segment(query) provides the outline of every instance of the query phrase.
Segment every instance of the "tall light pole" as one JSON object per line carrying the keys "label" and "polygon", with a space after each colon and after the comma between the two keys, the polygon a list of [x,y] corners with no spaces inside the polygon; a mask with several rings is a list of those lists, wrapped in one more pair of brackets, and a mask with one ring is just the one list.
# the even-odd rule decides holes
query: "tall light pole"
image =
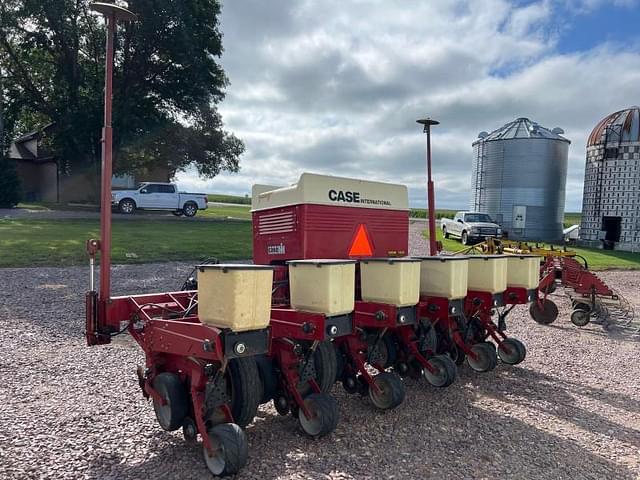
{"label": "tall light pole", "polygon": [[107,29],[106,37],[104,104],[104,123],[102,131],[102,141],[101,206],[100,229],[100,281],[99,304],[102,311],[98,313],[104,318],[106,305],[110,298],[111,237],[111,197],[112,163],[112,88],[114,45],[114,37],[118,21],[132,21],[137,17],[126,9],[110,3],[95,2],[89,6],[93,10],[104,15]]}
{"label": "tall light pole", "polygon": [[427,185],[429,232],[429,254],[433,256],[437,255],[436,233],[435,220],[435,210],[434,187],[432,179],[431,145],[430,139],[431,135],[431,127],[441,123],[428,117],[427,118],[417,120],[417,123],[422,124],[424,127],[423,132],[426,133],[426,152],[427,174]]}

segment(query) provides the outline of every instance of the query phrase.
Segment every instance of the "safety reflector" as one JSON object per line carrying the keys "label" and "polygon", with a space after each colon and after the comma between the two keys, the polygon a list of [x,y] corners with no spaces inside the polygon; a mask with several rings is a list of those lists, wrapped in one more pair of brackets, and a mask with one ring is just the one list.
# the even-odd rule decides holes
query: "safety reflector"
{"label": "safety reflector", "polygon": [[349,256],[371,256],[373,252],[370,240],[366,228],[364,224],[360,224],[356,234],[349,251]]}

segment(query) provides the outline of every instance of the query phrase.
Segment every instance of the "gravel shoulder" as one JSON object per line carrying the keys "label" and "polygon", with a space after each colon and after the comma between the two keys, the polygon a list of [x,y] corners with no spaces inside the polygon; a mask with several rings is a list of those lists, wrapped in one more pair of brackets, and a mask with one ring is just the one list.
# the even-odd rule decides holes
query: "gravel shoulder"
{"label": "gravel shoulder", "polygon": [[[294,418],[278,416],[272,406],[262,406],[256,419],[247,429],[250,446],[250,460],[238,479],[368,478],[437,479],[493,478],[590,479],[631,479],[640,477],[640,341],[606,333],[596,325],[579,330],[569,322],[569,304],[564,296],[555,295],[561,315],[553,326],[541,327],[529,319],[525,307],[516,308],[509,324],[511,334],[525,341],[529,352],[523,364],[513,367],[502,365],[488,374],[477,374],[462,366],[457,382],[447,389],[435,389],[423,383],[408,382],[406,402],[394,411],[378,413],[361,398],[346,395],[338,385],[333,391],[341,407],[341,419],[335,434],[314,442],[297,431]],[[200,448],[185,445],[179,432],[166,433],[156,423],[151,405],[141,397],[134,370],[144,360],[138,346],[126,338],[110,346],[87,348],[83,342],[84,294],[87,284],[87,268],[0,269],[0,418],[0,479],[141,479],[156,478],[211,479],[203,464]],[[191,269],[186,263],[114,266],[114,294],[177,289]],[[640,272],[608,272],[600,274],[630,298],[640,313]]]}

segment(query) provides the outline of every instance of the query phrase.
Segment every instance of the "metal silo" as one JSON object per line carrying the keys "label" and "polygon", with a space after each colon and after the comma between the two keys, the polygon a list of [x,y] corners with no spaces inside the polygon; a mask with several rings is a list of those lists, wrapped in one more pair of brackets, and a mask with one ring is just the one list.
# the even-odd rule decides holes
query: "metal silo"
{"label": "metal silo", "polygon": [[519,118],[490,133],[481,132],[473,144],[474,154],[472,173],[472,183],[471,210],[490,214],[494,220],[501,224],[510,239],[560,241],[562,237],[569,140],[561,136],[565,132],[559,128],[549,130],[526,118]]}

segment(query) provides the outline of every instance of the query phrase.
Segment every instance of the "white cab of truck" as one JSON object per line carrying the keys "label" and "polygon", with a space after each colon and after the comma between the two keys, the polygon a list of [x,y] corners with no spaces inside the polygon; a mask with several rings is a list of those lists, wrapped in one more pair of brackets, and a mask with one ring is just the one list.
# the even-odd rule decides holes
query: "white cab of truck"
{"label": "white cab of truck", "polygon": [[150,182],[142,182],[134,190],[113,190],[112,195],[111,204],[120,212],[126,214],[132,214],[136,209],[153,210],[164,210],[171,211],[174,215],[179,216],[184,215],[188,217],[194,217],[198,210],[205,210],[208,206],[208,198],[206,194],[187,193],[179,192],[177,186],[172,183]]}
{"label": "white cab of truck", "polygon": [[500,226],[492,220],[488,214],[477,212],[461,211],[456,213],[453,219],[441,218],[441,227],[444,238],[449,238],[450,236],[457,237],[461,239],[462,244],[467,245],[484,240],[489,237],[502,238],[502,230]]}

